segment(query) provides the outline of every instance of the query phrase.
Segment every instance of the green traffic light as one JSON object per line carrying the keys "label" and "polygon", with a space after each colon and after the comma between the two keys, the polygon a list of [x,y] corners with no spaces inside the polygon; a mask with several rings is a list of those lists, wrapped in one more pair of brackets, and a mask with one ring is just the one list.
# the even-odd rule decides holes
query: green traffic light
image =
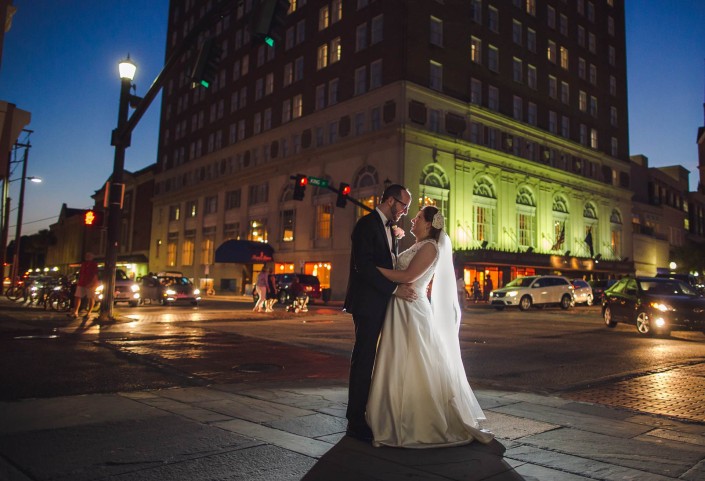
{"label": "green traffic light", "polygon": [[265,36],[264,41],[268,46],[273,47],[274,47],[275,42],[273,38],[269,36]]}
{"label": "green traffic light", "polygon": [[208,88],[209,88],[210,84],[209,82],[205,80],[201,80],[200,83],[203,87]]}

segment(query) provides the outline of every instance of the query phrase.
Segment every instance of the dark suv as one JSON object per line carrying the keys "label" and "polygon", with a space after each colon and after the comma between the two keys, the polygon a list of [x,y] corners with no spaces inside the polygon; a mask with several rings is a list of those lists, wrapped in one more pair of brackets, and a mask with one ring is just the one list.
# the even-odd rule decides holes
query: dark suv
{"label": "dark suv", "polygon": [[[305,294],[311,299],[321,299],[321,293],[320,282],[316,276],[304,274],[275,274],[278,302],[282,304],[290,304],[293,300],[293,295],[291,291],[294,276],[298,276],[299,282],[303,287]],[[258,297],[256,290],[253,293],[253,299],[256,303]]]}

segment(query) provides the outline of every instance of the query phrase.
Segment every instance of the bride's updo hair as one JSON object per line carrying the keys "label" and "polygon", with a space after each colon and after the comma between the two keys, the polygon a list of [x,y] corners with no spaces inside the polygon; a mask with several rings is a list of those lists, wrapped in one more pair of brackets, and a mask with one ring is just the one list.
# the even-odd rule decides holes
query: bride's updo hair
{"label": "bride's updo hair", "polygon": [[439,240],[440,234],[443,228],[437,228],[433,226],[434,216],[440,211],[436,206],[428,205],[423,207],[421,211],[425,220],[431,224],[429,235],[429,237],[437,241]]}

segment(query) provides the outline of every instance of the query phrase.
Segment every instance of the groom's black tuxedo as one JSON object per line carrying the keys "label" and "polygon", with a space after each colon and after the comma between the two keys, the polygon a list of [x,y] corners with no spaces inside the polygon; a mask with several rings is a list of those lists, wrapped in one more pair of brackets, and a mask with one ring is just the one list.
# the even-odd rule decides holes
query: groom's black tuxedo
{"label": "groom's black tuxedo", "polygon": [[396,287],[395,283],[388,280],[378,271],[377,266],[392,269],[394,264],[388,243],[386,229],[378,212],[374,211],[359,220],[353,231],[348,289],[343,309],[352,314],[355,326],[355,343],[351,359],[347,415],[351,428],[358,431],[367,429],[365,419],[365,409],[369,392],[377,345],[389,300]]}

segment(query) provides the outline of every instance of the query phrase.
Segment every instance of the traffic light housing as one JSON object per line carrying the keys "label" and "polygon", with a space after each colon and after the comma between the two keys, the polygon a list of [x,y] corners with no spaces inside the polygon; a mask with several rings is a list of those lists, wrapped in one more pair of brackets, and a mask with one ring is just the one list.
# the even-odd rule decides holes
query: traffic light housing
{"label": "traffic light housing", "polygon": [[346,183],[340,183],[338,193],[336,204],[337,207],[344,208],[346,205],[348,197],[350,193],[351,189],[350,185]]}
{"label": "traffic light housing", "polygon": [[290,4],[289,0],[259,0],[253,7],[250,24],[250,30],[253,40],[261,41],[273,48],[275,41],[282,39],[278,31],[280,26],[284,25]]}
{"label": "traffic light housing", "polygon": [[206,38],[201,46],[193,69],[190,76],[193,81],[193,87],[200,85],[206,88],[210,87],[216,79],[222,54],[222,50],[213,38]]}
{"label": "traffic light housing", "polygon": [[297,174],[295,178],[294,192],[293,195],[294,200],[298,200],[300,201],[304,199],[306,187],[308,183],[308,179],[305,175]]}
{"label": "traffic light housing", "polygon": [[87,227],[92,227],[94,226],[99,227],[103,225],[104,215],[104,211],[94,210],[88,210],[84,212],[84,225]]}

